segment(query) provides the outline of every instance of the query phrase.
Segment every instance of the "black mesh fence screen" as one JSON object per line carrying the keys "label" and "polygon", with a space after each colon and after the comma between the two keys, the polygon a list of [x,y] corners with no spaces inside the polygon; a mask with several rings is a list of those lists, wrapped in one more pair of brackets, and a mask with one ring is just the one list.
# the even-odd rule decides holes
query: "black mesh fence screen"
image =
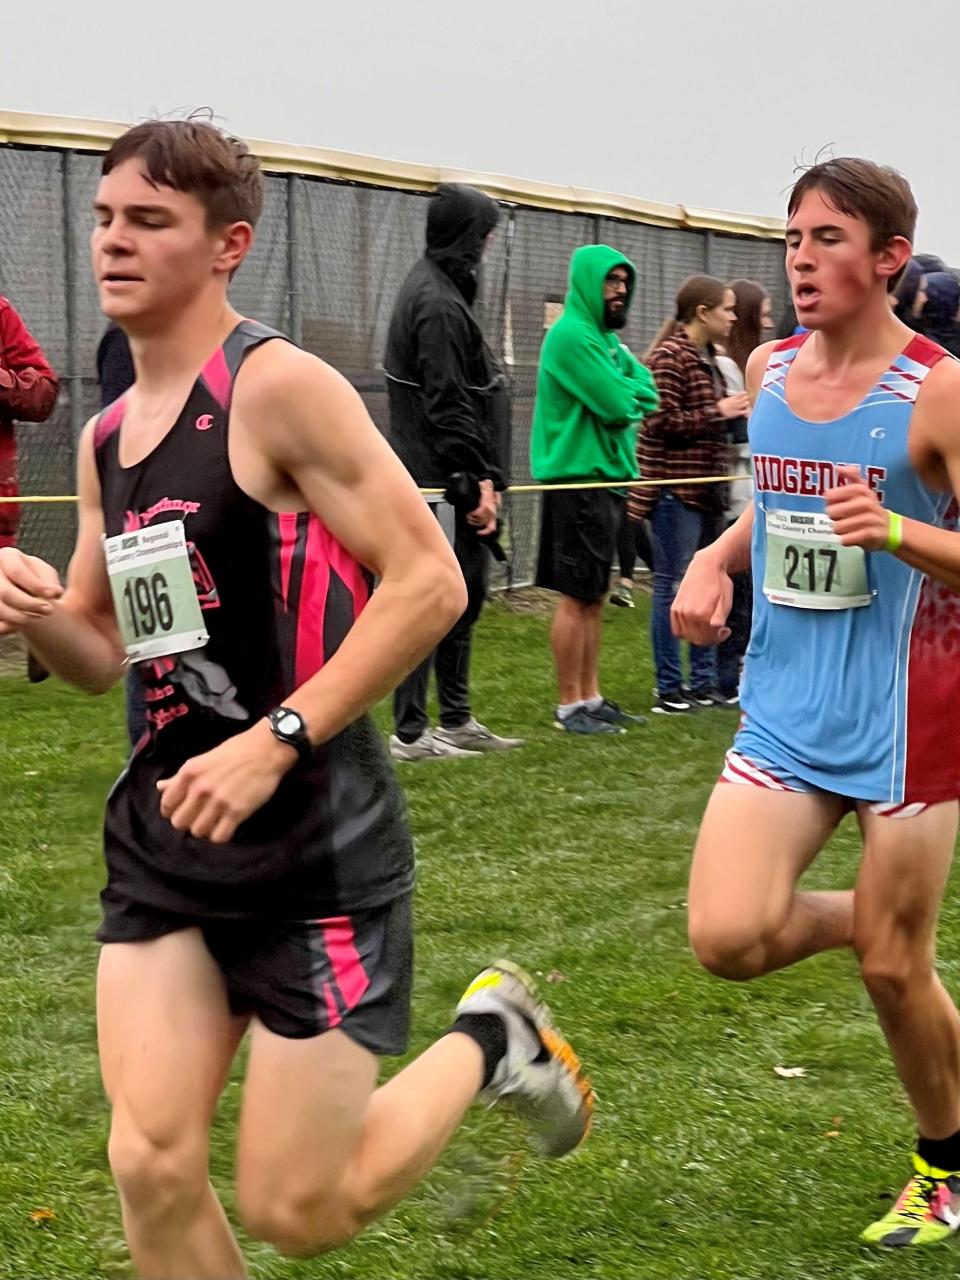
{"label": "black mesh fence screen", "polygon": [[[387,428],[387,407],[381,365],[392,306],[404,277],[423,249],[427,194],[276,174],[267,176],[266,203],[254,247],[231,289],[237,309],[285,332],[340,370],[359,391],[379,428]],[[723,279],[755,278],[773,297],[776,316],[783,310],[783,246],[776,242],[505,205],[497,233],[484,259],[477,308],[488,340],[511,381],[513,409],[511,482],[529,482],[529,443],[539,350],[546,329],[563,304],[570,254],[581,244],[605,242],[622,251],[638,268],[638,291],[624,341],[639,355],[671,308],[678,285],[688,275],[706,271]],[[3,145],[0,149],[0,290],[19,311],[61,377],[61,396],[51,421],[18,427],[22,493],[28,496],[71,494],[75,485],[75,435],[98,404],[94,353],[104,328],[90,271],[88,241],[101,157],[80,152]],[[74,508],[69,504],[24,506],[21,545],[64,568],[75,532]],[[539,496],[518,493],[507,498],[507,533],[515,585],[531,581],[536,557]]]}
{"label": "black mesh fence screen", "polygon": [[268,177],[266,181],[265,202],[253,247],[231,287],[231,300],[240,313],[253,316],[263,323],[285,332],[289,331],[289,297],[288,226],[288,183],[283,177]]}
{"label": "black mesh fence screen", "polygon": [[[41,344],[52,365],[59,371],[64,369],[67,355],[66,266],[64,247],[64,154],[53,151],[10,150],[0,155],[0,291],[10,299]],[[69,387],[65,387],[53,416],[45,424],[25,424],[17,429],[22,492],[71,493],[73,486],[73,449],[70,430]],[[22,534],[26,545],[38,548],[62,564],[72,542],[75,525],[72,507],[25,507]]]}

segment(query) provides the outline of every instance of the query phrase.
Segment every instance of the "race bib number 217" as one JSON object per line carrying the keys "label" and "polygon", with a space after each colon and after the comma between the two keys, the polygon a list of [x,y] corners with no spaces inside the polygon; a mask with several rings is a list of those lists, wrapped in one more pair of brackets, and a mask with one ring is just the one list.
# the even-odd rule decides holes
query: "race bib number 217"
{"label": "race bib number 217", "polygon": [[874,597],[868,585],[865,553],[861,547],[843,547],[828,517],[822,513],[779,511],[767,511],[766,516],[766,562],[763,591],[771,603],[807,609],[838,610],[869,605]]}

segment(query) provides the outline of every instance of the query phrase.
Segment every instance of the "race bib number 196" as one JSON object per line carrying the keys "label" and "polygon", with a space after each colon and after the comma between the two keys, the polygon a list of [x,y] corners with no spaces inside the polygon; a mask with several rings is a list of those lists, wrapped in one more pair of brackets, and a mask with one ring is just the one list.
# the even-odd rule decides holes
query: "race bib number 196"
{"label": "race bib number 196", "polygon": [[135,662],[167,656],[202,647],[210,638],[204,626],[182,521],[171,521],[149,528],[104,539],[106,563],[117,620],[129,662]]}
{"label": "race bib number 196", "polygon": [[860,607],[871,604],[873,595],[868,585],[865,553],[861,547],[844,547],[833,530],[831,521],[824,513],[781,511],[767,511],[766,516],[766,563],[763,592],[772,603],[808,609],[833,610]]}

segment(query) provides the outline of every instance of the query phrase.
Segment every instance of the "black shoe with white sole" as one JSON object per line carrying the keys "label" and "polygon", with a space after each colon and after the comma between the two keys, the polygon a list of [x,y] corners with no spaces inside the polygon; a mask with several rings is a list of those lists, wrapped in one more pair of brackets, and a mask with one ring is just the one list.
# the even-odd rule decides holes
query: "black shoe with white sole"
{"label": "black shoe with white sole", "polygon": [[653,714],[673,715],[690,713],[693,709],[691,704],[679,690],[668,690],[656,694],[651,710]]}

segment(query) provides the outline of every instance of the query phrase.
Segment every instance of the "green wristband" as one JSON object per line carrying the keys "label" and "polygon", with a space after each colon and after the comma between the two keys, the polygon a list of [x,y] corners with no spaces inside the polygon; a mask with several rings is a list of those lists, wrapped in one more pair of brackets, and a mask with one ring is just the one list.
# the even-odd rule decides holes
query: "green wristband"
{"label": "green wristband", "polygon": [[903,540],[903,518],[900,514],[890,511],[889,518],[888,536],[885,548],[888,552],[896,552],[902,544]]}

